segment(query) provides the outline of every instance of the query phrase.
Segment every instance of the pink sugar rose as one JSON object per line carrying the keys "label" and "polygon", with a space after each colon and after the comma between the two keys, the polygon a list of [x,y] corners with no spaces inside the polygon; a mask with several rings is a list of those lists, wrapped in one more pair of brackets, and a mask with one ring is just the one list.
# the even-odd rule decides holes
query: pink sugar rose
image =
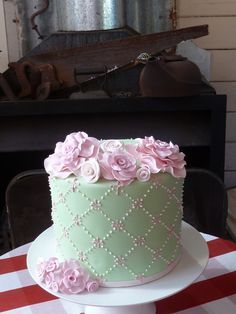
{"label": "pink sugar rose", "polygon": [[[69,176],[69,175],[73,172],[69,169],[73,167],[67,167],[67,165],[70,165],[70,161],[68,161],[63,157],[65,156],[61,156],[54,153],[54,154],[49,155],[49,157],[45,159],[44,164],[45,169],[47,173],[53,176],[61,178],[65,178]],[[70,159],[73,160],[73,159],[74,158]]]}
{"label": "pink sugar rose", "polygon": [[48,288],[54,291],[55,292],[60,292],[61,290],[60,288],[62,275],[62,271],[59,267],[59,269],[52,271],[46,274],[44,282]]}
{"label": "pink sugar rose", "polygon": [[83,163],[82,164],[80,170],[81,175],[86,181],[90,183],[94,183],[97,182],[100,176],[100,167],[96,159],[95,158],[91,158]]}
{"label": "pink sugar rose", "polygon": [[37,275],[41,282],[44,281],[46,273],[46,268],[47,262],[42,259],[39,259],[38,263],[37,261],[36,271]]}
{"label": "pink sugar rose", "polygon": [[50,287],[53,292],[58,292],[59,290],[59,286],[57,282],[55,281],[54,280],[51,284],[51,287]]}
{"label": "pink sugar rose", "polygon": [[157,140],[152,136],[143,138],[139,138],[133,141],[128,144],[119,140],[108,140],[98,141],[96,138],[90,137],[84,132],[78,132],[67,135],[65,141],[57,143],[54,154],[51,154],[44,162],[46,172],[52,176],[64,179],[73,174],[78,177],[83,177],[88,183],[95,183],[102,177],[107,180],[117,180],[120,185],[128,185],[136,178],[140,181],[147,181],[152,173],[167,172],[171,173],[174,177],[186,177],[186,172],[185,167],[184,154],[179,152],[179,147],[171,142],[167,143],[163,141]]}
{"label": "pink sugar rose", "polygon": [[[174,177],[178,178],[179,177],[185,177],[186,175],[186,171],[185,167],[186,163],[184,160],[185,155],[183,153],[179,153],[177,159],[175,155],[171,156],[170,157],[166,162],[165,169],[165,171],[171,173]],[[181,157],[182,154],[182,159]]]}
{"label": "pink sugar rose", "polygon": [[85,271],[80,268],[76,269],[69,268],[64,270],[62,280],[61,279],[60,291],[69,294],[76,294],[81,292],[85,290],[86,288],[86,284],[88,279],[88,275]]}
{"label": "pink sugar rose", "polygon": [[72,133],[66,136],[65,142],[60,142],[56,144],[55,152],[48,157],[44,162],[45,169],[50,175],[61,178],[65,178],[72,174],[79,175],[80,169],[81,164],[87,159],[96,157],[98,153],[99,147],[99,141],[92,137],[88,137],[87,133],[81,132],[76,133]]}
{"label": "pink sugar rose", "polygon": [[58,259],[59,258],[53,257],[51,257],[47,260],[45,260],[41,258],[38,259],[36,267],[36,272],[37,276],[40,280],[41,281],[47,283],[48,286],[54,279],[56,275],[57,280],[60,276],[61,270],[61,264]]}
{"label": "pink sugar rose", "polygon": [[161,171],[163,167],[163,162],[162,162],[154,157],[146,154],[140,154],[139,157],[139,161],[141,165],[141,167],[147,167],[149,168],[151,173],[157,173]]}
{"label": "pink sugar rose", "polygon": [[53,272],[49,272],[51,273],[47,273],[45,277],[45,283],[48,288],[51,288],[53,284],[54,287],[56,282],[55,280],[55,277]]}
{"label": "pink sugar rose", "polygon": [[89,293],[98,290],[99,282],[90,278],[89,274],[80,264],[77,260],[73,259],[67,260],[59,263],[57,258],[53,257],[46,261],[40,259],[37,265],[37,275],[41,282],[43,282],[47,287],[55,292],[60,292],[68,294],[76,294],[81,292],[87,289]]}
{"label": "pink sugar rose", "polygon": [[67,294],[74,294],[79,293],[85,290],[87,281],[89,280],[89,275],[87,271],[83,268],[80,265],[78,261],[74,259],[64,261],[61,265],[61,274],[60,291]]}
{"label": "pink sugar rose", "polygon": [[129,184],[133,181],[136,176],[136,167],[137,169],[136,161],[135,157],[125,151],[121,150],[117,150],[111,153],[106,152],[104,153],[99,161],[100,163],[102,176],[106,179],[109,180],[114,180],[114,179],[118,180],[121,185],[125,185]]}
{"label": "pink sugar rose", "polygon": [[54,257],[50,257],[52,258],[48,258],[50,259],[47,261],[45,269],[47,273],[48,272],[55,271],[55,270],[59,269],[59,262],[58,258]]}
{"label": "pink sugar rose", "polygon": [[136,178],[137,176],[138,181],[143,182],[145,182],[149,180],[151,175],[151,172],[149,167],[147,166],[142,166],[142,167],[138,169],[136,173]]}
{"label": "pink sugar rose", "polygon": [[137,139],[138,143],[138,147],[137,150],[140,154],[140,163],[146,165],[150,167],[152,173],[157,173],[160,171],[172,173],[171,174],[176,177],[185,177],[186,171],[184,167],[186,163],[184,160],[185,155],[179,152],[179,147],[171,142],[167,143],[159,140],[155,140],[152,136],[150,137],[146,137],[143,139]]}
{"label": "pink sugar rose", "polygon": [[[63,144],[61,152],[60,150],[58,151],[63,153],[62,154],[76,150],[76,153],[77,151],[79,157],[85,158],[89,158],[97,156],[99,146],[99,142],[96,138],[90,137],[84,132],[79,132],[75,133],[72,133],[66,136],[66,138]],[[55,150],[55,153],[57,153],[57,150]]]}
{"label": "pink sugar rose", "polygon": [[86,288],[88,292],[94,292],[98,290],[99,286],[99,282],[96,280],[89,280],[86,284]]}
{"label": "pink sugar rose", "polygon": [[105,152],[112,152],[118,149],[121,149],[123,147],[123,143],[121,141],[117,140],[104,140],[103,142],[102,140],[100,147],[101,145],[101,149]]}

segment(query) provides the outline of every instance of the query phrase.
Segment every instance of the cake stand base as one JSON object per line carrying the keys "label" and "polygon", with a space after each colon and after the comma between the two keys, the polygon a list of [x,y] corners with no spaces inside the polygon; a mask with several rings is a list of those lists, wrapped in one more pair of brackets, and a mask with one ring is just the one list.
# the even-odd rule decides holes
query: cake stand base
{"label": "cake stand base", "polygon": [[98,306],[100,307],[94,306],[83,306],[66,300],[62,300],[63,304],[67,303],[68,301],[68,307],[66,306],[69,310],[71,314],[145,314],[155,314],[157,313],[155,302],[142,304],[137,305],[123,306],[116,307],[112,306],[106,307]]}
{"label": "cake stand base", "polygon": [[70,314],[156,314],[156,309],[155,302],[175,294],[181,291],[187,287],[199,277],[207,264],[209,256],[207,244],[199,232],[188,224],[183,222],[182,227],[182,255],[178,263],[173,270],[159,279],[143,285],[119,288],[105,288],[101,287],[94,293],[84,293],[76,295],[68,295],[57,292],[53,292],[40,282],[36,274],[36,267],[39,256],[45,259],[55,255],[55,240],[53,234],[52,228],[48,229],[39,236],[32,244],[28,252],[27,259],[27,264],[29,272],[34,280],[44,289],[50,293],[60,298],[65,302],[70,302]]}
{"label": "cake stand base", "polygon": [[86,306],[83,313],[88,314],[145,314],[156,314],[156,308],[155,303],[150,303],[146,304],[143,304],[130,306],[112,307],[102,307]]}

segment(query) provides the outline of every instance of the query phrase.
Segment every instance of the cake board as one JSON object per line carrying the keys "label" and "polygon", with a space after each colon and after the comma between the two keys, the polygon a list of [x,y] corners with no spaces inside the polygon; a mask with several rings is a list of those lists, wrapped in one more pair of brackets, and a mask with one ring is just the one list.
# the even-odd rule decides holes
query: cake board
{"label": "cake board", "polygon": [[188,224],[184,222],[182,224],[182,255],[178,263],[173,270],[159,279],[143,285],[121,288],[106,288],[100,287],[95,293],[83,293],[75,295],[68,295],[57,292],[53,292],[40,282],[36,275],[36,267],[39,256],[46,259],[52,256],[56,256],[55,247],[56,247],[52,227],[49,228],[42,233],[34,240],[29,249],[27,256],[27,266],[30,274],[37,284],[50,293],[64,300],[78,304],[78,314],[82,312],[86,314],[156,314],[156,309],[155,302],[175,294],[181,291],[187,287],[197,279],[206,267],[209,257],[208,247],[203,237],[198,231]]}

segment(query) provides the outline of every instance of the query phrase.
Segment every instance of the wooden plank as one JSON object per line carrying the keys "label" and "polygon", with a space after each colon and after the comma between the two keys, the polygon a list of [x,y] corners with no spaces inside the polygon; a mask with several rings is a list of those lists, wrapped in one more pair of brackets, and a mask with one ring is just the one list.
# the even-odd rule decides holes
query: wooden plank
{"label": "wooden plank", "polygon": [[225,148],[225,170],[232,170],[236,171],[236,157],[235,159],[236,153],[236,142],[232,142],[234,143],[226,143]]}
{"label": "wooden plank", "polygon": [[[235,68],[236,54],[235,50],[227,50],[230,49],[235,49],[236,41],[232,33],[235,28],[236,0],[177,0],[178,27],[193,25],[197,25],[203,22],[209,25],[209,35],[197,40],[195,40],[196,44],[205,49],[214,49],[212,52],[212,85],[215,87],[218,94],[226,94],[228,99],[227,104],[226,139],[225,165],[226,169],[225,174],[225,183],[227,187],[234,185],[236,185],[236,161],[234,161],[236,154],[236,111],[236,97],[236,79]],[[216,49],[226,49],[222,51]]]}
{"label": "wooden plank", "polygon": [[179,16],[219,16],[226,15],[230,16],[232,15],[236,15],[236,1],[234,0],[177,0],[177,11]]}
{"label": "wooden plank", "polygon": [[226,118],[226,142],[236,142],[236,134],[235,130],[236,122],[236,112],[229,112],[231,113],[227,113]]}
{"label": "wooden plank", "polygon": [[218,95],[219,94],[223,94],[227,95],[227,111],[236,111],[236,82],[212,82],[211,84],[215,89]]}
{"label": "wooden plank", "polygon": [[236,81],[236,50],[213,50],[211,51],[212,55],[212,62],[210,80],[213,81],[221,81],[219,82],[226,81]]}
{"label": "wooden plank", "polygon": [[191,26],[203,24],[209,24],[209,35],[194,40],[195,43],[202,48],[209,49],[236,49],[236,36],[233,35],[233,32],[236,28],[236,17],[191,17],[187,18],[178,18],[178,28],[188,27]]}
{"label": "wooden plank", "polygon": [[18,23],[14,23],[13,21],[18,19],[18,13],[16,9],[16,6],[15,1],[1,1],[4,2],[4,6],[5,16],[7,17],[5,22],[6,24],[7,43],[8,47],[8,54],[9,62],[13,62],[18,61],[19,58],[22,57],[22,48],[20,44],[20,36],[21,36],[20,32],[20,28],[18,25]]}
{"label": "wooden plank", "polygon": [[7,68],[8,62],[8,57],[7,44],[6,33],[5,22],[3,5],[3,1],[0,1],[0,39],[1,37],[0,44],[0,72],[4,72]]}

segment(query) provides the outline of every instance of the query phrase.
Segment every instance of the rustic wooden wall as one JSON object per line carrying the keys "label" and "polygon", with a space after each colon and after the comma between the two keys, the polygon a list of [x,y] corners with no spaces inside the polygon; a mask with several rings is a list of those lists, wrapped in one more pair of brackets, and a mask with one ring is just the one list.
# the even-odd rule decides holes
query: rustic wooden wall
{"label": "rustic wooden wall", "polygon": [[0,72],[2,72],[6,70],[8,62],[7,44],[6,35],[5,23],[3,7],[3,2],[4,1],[0,0]]}
{"label": "rustic wooden wall", "polygon": [[236,34],[236,0],[177,0],[177,22],[178,28],[194,25],[209,24],[209,35],[205,37],[194,40],[199,47],[206,49],[211,52],[212,60],[210,81],[215,88],[218,94],[226,94],[228,99],[227,104],[226,138],[225,173],[225,182],[227,186],[236,185]]}

